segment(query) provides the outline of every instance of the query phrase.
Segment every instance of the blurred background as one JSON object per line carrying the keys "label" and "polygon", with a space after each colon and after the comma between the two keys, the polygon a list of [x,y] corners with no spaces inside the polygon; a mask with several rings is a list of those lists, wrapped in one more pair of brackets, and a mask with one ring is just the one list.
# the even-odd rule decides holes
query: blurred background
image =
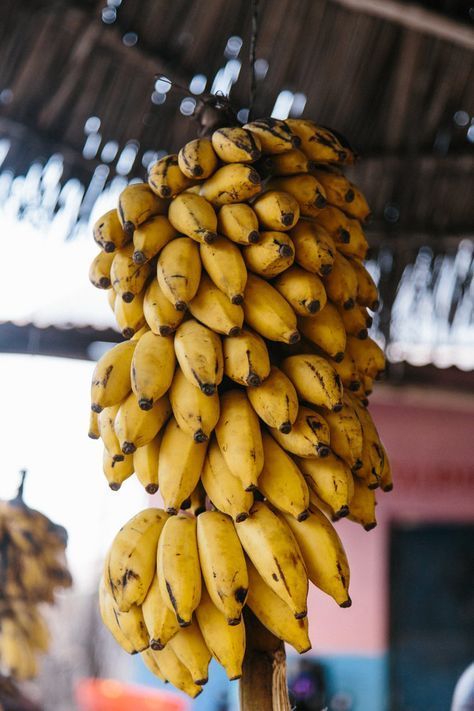
{"label": "blurred background", "polygon": [[[366,233],[370,242],[369,267],[380,288],[382,301],[371,334],[387,350],[388,366],[385,382],[374,391],[372,410],[394,468],[395,490],[378,505],[378,528],[368,533],[342,521],[337,526],[351,562],[353,607],[343,611],[313,588],[310,595],[310,628],[313,650],[301,659],[289,656],[290,679],[295,709],[350,711],[447,711],[457,679],[474,657],[474,282],[474,8],[463,0],[260,0],[256,65],[257,91],[254,116],[309,117],[346,135],[362,157],[349,176],[364,190],[374,214]],[[191,115],[202,92],[229,94],[243,121],[249,110],[251,3],[243,0],[2,0],[0,14],[0,225],[3,257],[0,261],[0,364],[3,450],[0,497],[13,495],[21,467],[30,469],[25,500],[68,528],[70,536],[68,555],[76,586],[49,612],[55,644],[43,662],[40,679],[24,688],[47,711],[97,711],[144,708],[236,710],[238,691],[216,666],[204,693],[194,703],[162,689],[138,661],[121,653],[99,622],[94,594],[104,553],[118,527],[147,502],[137,481],[129,479],[118,494],[109,490],[103,477],[99,444],[87,439],[90,378],[94,361],[118,337],[106,299],[88,283],[88,265],[96,251],[90,227],[98,216],[115,205],[118,193],[131,180],[144,179],[148,165],[193,138],[197,129]],[[82,679],[103,677],[100,704]],[[137,692],[135,684],[145,685],[150,696],[125,696]],[[181,89],[172,89],[159,75],[171,78]]]}

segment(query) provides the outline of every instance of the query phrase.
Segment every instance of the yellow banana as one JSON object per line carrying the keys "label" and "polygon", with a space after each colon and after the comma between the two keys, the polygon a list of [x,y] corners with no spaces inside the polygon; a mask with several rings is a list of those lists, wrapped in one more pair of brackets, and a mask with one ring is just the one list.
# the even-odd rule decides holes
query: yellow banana
{"label": "yellow banana", "polygon": [[156,658],[159,668],[163,676],[174,686],[185,693],[192,698],[196,698],[202,691],[202,687],[194,683],[190,673],[186,666],[179,660],[173,649],[168,644],[165,648],[159,651],[152,652]]}
{"label": "yellow banana", "polygon": [[351,237],[349,219],[341,210],[333,206],[329,205],[322,209],[316,217],[317,224],[324,228],[337,245],[339,247],[344,244],[349,244]]}
{"label": "yellow banana", "polygon": [[347,515],[349,511],[349,503],[354,493],[353,478],[350,470],[347,464],[333,453],[331,451],[327,457],[310,459],[306,458],[296,459],[296,463],[305,477],[310,488],[329,509],[332,517],[338,519]]}
{"label": "yellow banana", "polygon": [[309,580],[320,589],[332,597],[342,607],[350,607],[351,599],[348,592],[350,577],[348,561],[341,541],[334,527],[322,512],[313,508],[310,515],[305,521],[300,522],[285,514],[284,519],[295,537],[305,563]]}
{"label": "yellow banana", "polygon": [[110,273],[111,265],[115,254],[103,251],[101,251],[96,255],[91,264],[89,270],[89,279],[93,286],[100,289],[109,289],[111,286]]}
{"label": "yellow banana", "polygon": [[245,491],[242,485],[241,479],[233,475],[227,465],[215,438],[212,438],[201,474],[202,483],[211,502],[218,510],[232,517],[237,524],[249,517],[248,513],[253,503],[253,495],[249,492]]}
{"label": "yellow banana", "polygon": [[205,642],[212,655],[224,668],[230,681],[239,679],[242,673],[242,665],[245,652],[245,626],[242,622],[236,625],[229,625],[224,615],[213,603],[206,588],[203,587],[200,603],[196,610],[196,617]]}
{"label": "yellow banana", "polygon": [[190,500],[190,511],[194,516],[198,516],[206,510],[206,492],[203,485],[202,480],[202,471],[201,473],[201,478],[189,498]]}
{"label": "yellow banana", "polygon": [[293,196],[299,204],[301,215],[311,217],[317,217],[325,207],[327,203],[325,192],[323,187],[316,178],[308,173],[299,174],[272,178],[266,186],[271,190],[283,191]]}
{"label": "yellow banana", "polygon": [[225,335],[233,336],[239,333],[243,324],[244,318],[244,313],[241,306],[231,302],[227,296],[212,282],[206,274],[202,274],[200,284],[195,296],[189,305],[189,309],[194,318],[200,321],[213,331]]}
{"label": "yellow banana", "polygon": [[262,186],[260,176],[254,168],[244,163],[230,163],[218,169],[212,176],[202,183],[200,191],[200,195],[207,200],[214,206],[219,206],[231,203],[239,203],[248,200],[261,192]]}
{"label": "yellow banana", "polygon": [[129,184],[120,194],[118,202],[118,214],[121,225],[125,233],[128,237],[132,237],[135,229],[154,215],[162,214],[166,214],[167,206],[167,202],[154,194],[148,185],[144,183]]}
{"label": "yellow banana", "polygon": [[298,266],[294,265],[278,276],[278,278],[272,283],[280,293],[290,304],[297,315],[302,316],[308,316],[317,313],[326,306],[327,299],[323,283],[317,275],[309,272]]}
{"label": "yellow banana", "polygon": [[353,309],[346,310],[340,305],[336,306],[343,321],[345,330],[348,335],[356,337],[362,340],[367,338],[368,333],[367,329],[371,327],[372,323],[372,319],[367,313],[366,309],[356,304]]}
{"label": "yellow banana", "polygon": [[275,277],[290,267],[294,260],[294,247],[290,238],[285,233],[276,231],[265,231],[260,233],[260,239],[258,243],[247,246],[243,252],[245,263],[248,269],[254,273],[267,279]]}
{"label": "yellow banana", "polygon": [[145,624],[148,632],[150,648],[154,650],[161,650],[180,629],[175,613],[167,608],[161,594],[157,573],[156,572],[141,607]]}
{"label": "yellow banana", "polygon": [[178,311],[185,311],[188,307],[189,303],[194,297],[198,289],[201,277],[201,263],[198,246],[195,241],[187,237],[183,237],[171,241],[160,253],[157,265],[157,274],[158,282],[163,293]]}
{"label": "yellow banana", "polygon": [[161,429],[171,414],[171,410],[167,394],[154,402],[152,408],[148,410],[141,409],[133,392],[121,403],[115,419],[114,428],[122,450],[126,454],[132,454],[137,448],[145,445],[152,441]]}
{"label": "yellow banana", "polygon": [[92,376],[91,391],[91,409],[99,414],[103,408],[120,403],[127,396],[131,389],[130,368],[133,355],[137,342],[129,341],[114,346],[103,354],[97,363]]}
{"label": "yellow banana", "polygon": [[338,249],[345,257],[363,260],[366,258],[369,247],[368,242],[359,222],[357,220],[347,217],[347,222],[346,224],[349,235],[349,241],[345,243],[338,243]]}
{"label": "yellow banana", "polygon": [[196,531],[196,519],[183,515],[170,517],[163,528],[158,545],[157,562],[157,570],[160,589],[165,604],[170,610],[175,612],[180,627],[185,627],[191,624],[193,613],[201,600],[201,574],[197,544]]}
{"label": "yellow banana", "polygon": [[288,604],[297,619],[305,617],[307,613],[306,601],[308,588],[308,582],[304,562],[294,537],[284,519],[280,518],[263,502],[255,502],[251,510],[249,518],[239,524],[236,529],[243,548],[265,582],[282,600]]}
{"label": "yellow banana", "polygon": [[164,675],[161,671],[159,667],[158,662],[154,653],[152,649],[147,649],[140,653],[140,656],[143,662],[150,672],[156,676],[165,683],[167,683],[167,680]]}
{"label": "yellow banana", "polygon": [[133,246],[134,250],[132,255],[133,261],[137,264],[141,264],[148,261],[158,254],[167,243],[178,236],[178,234],[165,215],[158,215],[151,218],[136,229],[133,235]]}
{"label": "yellow banana", "polygon": [[178,154],[178,164],[182,173],[189,178],[201,180],[210,177],[218,167],[218,159],[213,147],[211,140],[208,138],[199,138],[190,141],[183,146]]}
{"label": "yellow banana", "polygon": [[114,313],[117,324],[124,338],[129,339],[136,335],[139,330],[144,326],[146,322],[143,308],[144,302],[144,294],[143,292],[134,297],[133,301],[127,302],[118,296],[114,303]]}
{"label": "yellow banana", "polygon": [[286,192],[275,190],[269,190],[257,197],[252,205],[260,224],[266,230],[287,231],[293,228],[299,220],[300,214],[299,204],[293,195]]}
{"label": "yellow banana", "polygon": [[263,337],[272,340],[291,344],[298,342],[300,337],[296,327],[296,317],[291,307],[278,291],[264,280],[252,274],[248,274],[243,306],[246,323]]}
{"label": "yellow banana", "polygon": [[379,297],[377,287],[372,277],[365,267],[362,262],[355,258],[349,260],[356,274],[358,286],[357,291],[357,303],[368,308],[372,311],[376,311],[379,307]]}
{"label": "yellow banana", "polygon": [[290,379],[279,369],[275,366],[271,366],[270,374],[259,387],[252,387],[247,390],[247,395],[253,408],[257,414],[269,427],[276,428],[285,435],[289,433],[297,417],[298,409],[298,399],[296,391]]}
{"label": "yellow banana", "polygon": [[131,383],[132,389],[137,398],[139,407],[144,410],[150,410],[155,402],[161,398],[168,390],[172,382],[175,368],[175,357],[173,339],[169,337],[165,337],[154,334],[153,331],[148,331],[139,338],[132,358],[131,369]]}
{"label": "yellow banana", "polygon": [[107,300],[110,307],[113,312],[114,312],[115,308],[115,303],[117,296],[116,292],[112,289],[107,290]]}
{"label": "yellow banana", "polygon": [[342,360],[338,361],[333,361],[332,364],[335,370],[339,376],[344,387],[353,392],[358,391],[361,386],[359,373],[354,360],[350,354],[346,351]]}
{"label": "yellow banana", "polygon": [[173,197],[192,185],[192,181],[181,170],[179,166],[178,157],[175,153],[163,157],[155,162],[149,169],[148,184],[155,194],[164,199]]}
{"label": "yellow banana", "polygon": [[300,220],[290,233],[295,249],[295,260],[302,268],[311,273],[316,274],[322,277],[327,275],[331,272],[336,254],[336,248],[334,242],[327,232],[319,225],[304,220]]}
{"label": "yellow banana", "polygon": [[138,265],[133,261],[133,256],[134,248],[132,242],[123,248],[115,251],[110,270],[110,277],[112,285],[116,293],[126,302],[131,302],[143,289],[146,281],[151,273],[151,267],[149,263]]}
{"label": "yellow banana", "polygon": [[284,153],[300,145],[300,141],[292,132],[287,122],[274,118],[262,118],[244,125],[244,129],[251,131],[254,136],[258,137],[261,145],[262,152],[266,154],[277,154]]}
{"label": "yellow banana", "polygon": [[226,463],[232,474],[240,479],[244,488],[249,491],[257,486],[258,477],[263,467],[263,447],[259,421],[244,392],[240,390],[230,390],[221,395],[221,414],[215,430],[217,441]]}
{"label": "yellow banana", "polygon": [[176,368],[169,394],[172,410],[177,423],[181,430],[192,437],[197,444],[208,440],[218,421],[220,411],[219,396],[216,392],[210,396],[205,395],[201,390],[187,380],[180,368]]}
{"label": "yellow banana", "polygon": [[346,208],[346,212],[352,217],[364,222],[368,221],[371,215],[370,208],[363,193],[356,186],[352,184],[352,188],[354,193],[354,199]]}
{"label": "yellow banana", "polygon": [[358,399],[350,394],[347,394],[347,399],[353,407],[362,427],[363,443],[361,458],[363,466],[359,466],[356,472],[357,476],[365,481],[369,488],[378,488],[384,467],[384,456],[385,452],[374,423],[369,411]]}
{"label": "yellow banana", "polygon": [[98,420],[98,414],[92,410],[90,410],[88,437],[92,439],[100,439],[100,434]]}
{"label": "yellow banana", "polygon": [[329,303],[322,310],[308,317],[298,319],[298,327],[301,333],[308,339],[335,360],[340,361],[343,359],[346,346],[346,334],[343,322],[335,306]]}
{"label": "yellow banana", "polygon": [[282,433],[277,429],[272,429],[271,432],[276,441],[287,451],[300,457],[326,457],[329,453],[329,442],[330,436],[328,424],[324,418],[313,410],[307,407],[300,405],[297,417],[289,434]]}
{"label": "yellow banana", "polygon": [[152,582],[155,571],[158,540],[168,516],[163,510],[150,508],[139,512],[123,526],[116,535],[112,543],[107,557],[104,575],[106,584],[121,612],[128,612],[133,605],[141,605]]}
{"label": "yellow banana", "polygon": [[93,229],[93,236],[95,241],[105,252],[110,253],[125,246],[130,239],[123,229],[116,209],[113,209],[101,216],[95,223]]}
{"label": "yellow banana", "polygon": [[198,483],[206,452],[207,442],[196,442],[192,435],[180,429],[174,418],[169,421],[164,432],[161,444],[158,467],[158,478],[160,490],[166,511],[171,514],[176,514],[185,500],[190,496]]}
{"label": "yellow banana", "polygon": [[214,604],[224,615],[229,625],[236,625],[240,623],[242,610],[246,600],[248,585],[248,579],[245,558],[232,519],[228,516],[218,511],[206,511],[197,518],[197,535],[199,555],[203,577],[208,592]]}
{"label": "yellow banana", "polygon": [[369,338],[361,340],[352,336],[348,336],[347,341],[347,347],[349,354],[353,357],[359,372],[372,378],[378,378],[385,368],[385,357],[383,352],[376,342]]}
{"label": "yellow banana", "polygon": [[112,596],[108,591],[102,580],[99,587],[99,607],[102,620],[117,642],[127,653],[132,654],[144,651],[149,645],[149,640],[141,608],[134,603],[127,612],[121,612],[116,605]]}
{"label": "yellow banana", "polygon": [[223,357],[221,340],[218,335],[196,320],[192,319],[183,323],[176,332],[174,342],[176,356],[180,367],[185,377],[205,394],[209,396],[214,394],[223,377]]}
{"label": "yellow banana", "polygon": [[336,410],[342,407],[342,385],[339,377],[330,363],[325,359],[316,355],[295,355],[284,359],[281,365],[283,372],[289,377],[301,399],[329,410]]}
{"label": "yellow banana", "polygon": [[259,386],[270,375],[270,359],[265,342],[259,335],[248,329],[243,329],[239,335],[228,337],[223,340],[224,366],[225,375],[237,383],[247,386]]}
{"label": "yellow banana", "polygon": [[302,119],[288,119],[287,124],[295,135],[300,139],[301,145],[301,150],[312,160],[318,163],[352,164],[356,160],[356,155],[348,143],[346,139],[336,132],[325,127],[317,125],[313,121]]}
{"label": "yellow banana", "polygon": [[217,216],[218,220],[218,231],[232,241],[244,245],[256,243],[259,239],[259,234],[258,230],[259,226],[257,217],[251,206],[245,203],[236,203],[232,204],[223,205],[220,209]]}
{"label": "yellow banana", "polygon": [[158,468],[159,454],[162,437],[161,431],[152,441],[145,445],[136,449],[133,455],[133,469],[138,479],[142,485],[149,494],[154,494],[158,489]]}
{"label": "yellow banana", "polygon": [[259,159],[261,155],[261,144],[259,138],[252,132],[238,126],[220,128],[213,132],[212,137],[212,144],[215,151],[221,160],[227,163],[251,163]]}
{"label": "yellow banana", "polygon": [[124,455],[124,460],[114,460],[105,447],[104,446],[103,457],[103,471],[109,486],[114,491],[118,491],[125,480],[132,476],[134,470],[133,467],[133,459],[131,455]]}
{"label": "yellow banana", "polygon": [[280,510],[290,514],[299,520],[303,520],[308,516],[309,494],[307,485],[302,474],[293,460],[269,434],[264,432],[262,437],[264,452],[264,467],[259,477],[258,488],[268,501]]}
{"label": "yellow banana", "polygon": [[338,170],[332,167],[323,165],[319,165],[310,171],[324,187],[329,205],[334,206],[346,212],[350,204],[354,200],[355,194],[352,185],[348,179]]}
{"label": "yellow banana", "polygon": [[99,433],[106,449],[111,457],[113,462],[119,462],[124,460],[124,454],[122,453],[120,445],[114,429],[114,421],[120,405],[118,404],[103,409],[98,416]]}
{"label": "yellow banana", "polygon": [[390,492],[393,488],[393,484],[392,471],[390,463],[385,447],[382,444],[383,456],[383,467],[381,473],[380,481],[380,485],[381,489],[385,492]]}
{"label": "yellow banana", "polygon": [[362,464],[363,434],[359,418],[347,398],[345,398],[342,409],[337,412],[329,412],[325,413],[325,418],[330,430],[330,441],[333,452],[346,462],[351,470],[359,468]]}
{"label": "yellow banana", "polygon": [[290,608],[264,581],[252,563],[248,560],[249,591],[247,601],[248,606],[264,626],[277,637],[293,646],[296,651],[301,654],[311,649],[311,644],[308,633],[308,618],[295,619]]}
{"label": "yellow banana", "polygon": [[247,270],[240,250],[233,242],[221,236],[218,240],[211,245],[205,244],[201,244],[200,249],[200,254],[202,263],[208,275],[217,287],[225,294],[232,304],[240,305],[243,301],[243,296],[247,279]]}
{"label": "yellow banana", "polygon": [[217,218],[213,206],[203,197],[193,193],[182,193],[173,199],[169,207],[168,214],[168,218],[175,229],[179,232],[193,239],[198,242],[204,242],[211,243],[216,238],[217,224]]}
{"label": "yellow banana", "polygon": [[143,311],[147,323],[153,333],[162,336],[168,336],[176,330],[184,317],[184,311],[178,311],[165,295],[162,291],[157,279],[153,279],[148,286],[145,292],[143,304]]}
{"label": "yellow banana", "polygon": [[314,165],[312,161],[309,161],[304,152],[297,148],[294,148],[284,153],[276,154],[266,157],[265,161],[271,174],[278,176],[294,175],[301,173],[306,173],[313,169]]}
{"label": "yellow banana", "polygon": [[211,660],[211,654],[207,647],[197,622],[193,622],[190,626],[181,629],[173,636],[169,642],[169,646],[175,653],[177,657],[188,670],[195,684],[200,685],[206,684],[208,680],[208,667]]}
{"label": "yellow banana", "polygon": [[350,511],[348,517],[350,520],[360,524],[368,532],[377,526],[375,510],[376,502],[375,491],[368,488],[365,482],[354,476],[354,494],[350,502]]}
{"label": "yellow banana", "polygon": [[332,271],[327,275],[323,279],[328,298],[333,302],[347,310],[354,308],[356,302],[358,285],[356,273],[349,261],[340,252],[336,252]]}

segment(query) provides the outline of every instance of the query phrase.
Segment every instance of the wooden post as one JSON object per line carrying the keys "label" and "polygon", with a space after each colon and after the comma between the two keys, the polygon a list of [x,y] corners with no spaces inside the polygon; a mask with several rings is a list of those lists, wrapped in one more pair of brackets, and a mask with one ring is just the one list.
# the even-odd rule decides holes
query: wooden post
{"label": "wooden post", "polygon": [[286,656],[283,642],[270,633],[251,612],[247,606],[244,612],[247,640],[242,676],[240,682],[240,711],[290,711],[290,705],[286,677]]}

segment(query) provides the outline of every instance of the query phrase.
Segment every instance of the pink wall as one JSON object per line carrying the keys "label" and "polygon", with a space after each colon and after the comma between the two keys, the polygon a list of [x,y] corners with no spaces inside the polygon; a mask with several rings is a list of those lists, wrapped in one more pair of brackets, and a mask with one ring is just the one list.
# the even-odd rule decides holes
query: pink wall
{"label": "pink wall", "polygon": [[329,598],[312,587],[309,602],[310,636],[313,642],[313,651],[317,654],[349,653],[366,654],[380,654],[387,650],[387,593],[388,539],[390,522],[474,521],[474,397],[431,392],[427,390],[395,389],[380,386],[373,398],[372,413],[391,460],[394,473],[394,491],[389,494],[379,493],[377,511],[378,527],[367,533],[359,525],[346,521],[338,522],[337,527],[347,552],[351,569],[351,596],[354,604],[348,609],[341,609]]}

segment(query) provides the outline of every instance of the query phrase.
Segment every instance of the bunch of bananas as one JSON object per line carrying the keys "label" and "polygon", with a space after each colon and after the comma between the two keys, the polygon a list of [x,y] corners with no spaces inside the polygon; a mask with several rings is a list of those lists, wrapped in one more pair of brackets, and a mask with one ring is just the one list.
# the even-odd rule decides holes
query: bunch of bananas
{"label": "bunch of bananas", "polygon": [[43,603],[53,603],[55,590],[72,586],[72,579],[67,567],[65,556],[67,533],[63,527],[54,523],[39,511],[30,508],[24,503],[22,495],[23,482],[17,497],[9,501],[0,501],[0,672],[19,680],[32,679],[37,673],[37,655],[47,651],[49,644],[48,627],[39,607]]}
{"label": "bunch of bananas", "polygon": [[242,609],[246,604],[274,634],[303,652],[310,648],[306,616],[308,579],[344,607],[349,606],[349,569],[344,549],[333,523],[345,515],[368,530],[375,526],[375,489],[392,489],[390,465],[367,406],[373,382],[385,368],[384,353],[368,335],[372,311],[378,307],[378,290],[363,263],[368,246],[362,227],[370,212],[363,194],[343,174],[341,167],[354,161],[355,155],[342,137],[307,120],[260,119],[244,126],[215,129],[211,137],[189,141],[178,154],[160,159],[150,170],[148,184],[131,184],[120,194],[118,207],[102,216],[94,226],[94,237],[101,250],[90,267],[92,284],[106,290],[124,341],[110,349],[98,362],[92,378],[90,436],[103,439],[103,470],[110,487],[116,491],[134,472],[149,494],[160,490],[164,509],[149,509],[135,516],[117,535],[107,559],[100,594],[103,619],[120,644],[130,652],[140,652],[151,670],[193,696],[200,692],[211,655],[222,663],[231,679],[239,678],[246,643]]}

